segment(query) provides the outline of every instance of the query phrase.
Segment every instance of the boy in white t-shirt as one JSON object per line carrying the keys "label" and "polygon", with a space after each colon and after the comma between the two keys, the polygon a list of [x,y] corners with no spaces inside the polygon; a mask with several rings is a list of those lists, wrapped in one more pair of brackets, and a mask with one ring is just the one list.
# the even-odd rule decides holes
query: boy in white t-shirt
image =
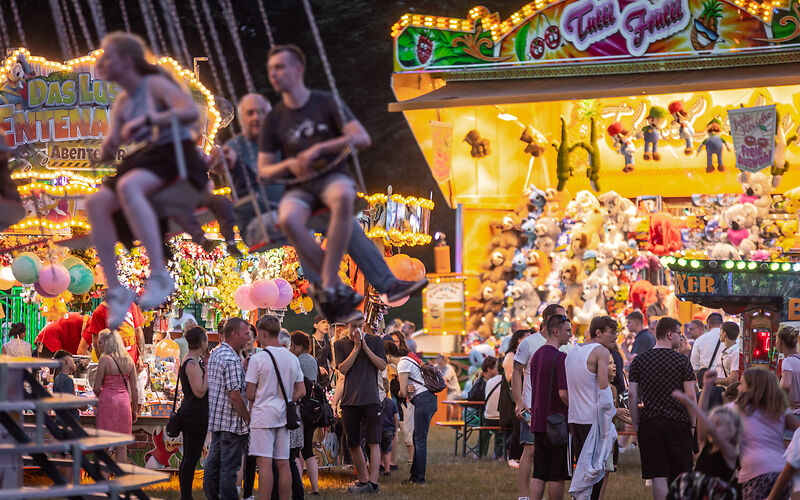
{"label": "boy in white t-shirt", "polygon": [[249,454],[258,457],[259,475],[259,490],[262,498],[267,498],[272,490],[272,462],[275,461],[278,472],[279,493],[281,500],[288,500],[291,493],[291,473],[289,461],[289,434],[286,425],[286,403],[284,395],[279,386],[275,368],[277,366],[286,396],[292,401],[297,401],[305,395],[305,388],[302,371],[297,357],[279,343],[280,323],[276,317],[267,314],[258,320],[257,327],[258,334],[257,341],[266,349],[250,357],[245,380],[247,384],[246,396],[251,401],[250,436]]}

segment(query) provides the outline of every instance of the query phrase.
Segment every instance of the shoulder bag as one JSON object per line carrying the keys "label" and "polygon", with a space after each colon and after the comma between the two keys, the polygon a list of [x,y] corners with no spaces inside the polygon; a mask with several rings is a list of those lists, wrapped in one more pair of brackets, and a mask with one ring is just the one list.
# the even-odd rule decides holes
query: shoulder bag
{"label": "shoulder bag", "polygon": [[[546,422],[546,432],[551,445],[556,446],[562,446],[568,444],[568,429],[566,416],[560,413],[547,415]],[[547,407],[549,412],[552,400],[554,377],[558,358],[556,356],[553,361],[550,377],[550,383],[548,393],[548,402]]]}
{"label": "shoulder bag", "polygon": [[272,361],[278,381],[278,385],[286,403],[286,427],[290,430],[298,429],[301,424],[301,419],[297,404],[288,398],[283,384],[281,375],[274,357],[268,348],[264,350],[270,357]]}
{"label": "shoulder bag", "polygon": [[182,415],[180,411],[176,406],[177,402],[177,397],[181,383],[181,374],[184,369],[184,364],[179,365],[178,380],[176,384],[174,395],[172,408],[170,414],[166,427],[166,435],[172,438],[176,438],[181,433],[183,428]]}
{"label": "shoulder bag", "polygon": [[420,385],[422,385],[433,394],[443,391],[447,387],[443,377],[435,367],[428,363],[419,364],[410,357],[406,356],[407,359],[419,368],[423,381],[419,381],[409,376],[410,380]]}

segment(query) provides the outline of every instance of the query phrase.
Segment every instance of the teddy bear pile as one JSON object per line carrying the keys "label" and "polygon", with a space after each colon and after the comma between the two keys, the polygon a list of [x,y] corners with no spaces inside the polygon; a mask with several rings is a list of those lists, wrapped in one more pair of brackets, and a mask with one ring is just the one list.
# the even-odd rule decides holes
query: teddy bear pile
{"label": "teddy bear pile", "polygon": [[800,247],[797,218],[790,216],[800,210],[800,187],[779,195],[773,193],[777,183],[768,171],[752,174],[740,173],[741,193],[726,195],[693,195],[690,203],[674,204],[662,211],[645,203],[637,207],[631,200],[611,191],[595,196],[591,191],[579,191],[574,198],[559,196],[555,190],[544,191],[534,186],[527,187],[521,202],[514,211],[491,223],[492,234],[482,272],[478,295],[468,313],[468,328],[475,340],[510,333],[512,322],[532,326],[544,304],[558,302],[564,306],[574,324],[586,325],[597,315],[610,314],[621,318],[635,308],[643,309],[655,300],[655,285],[669,285],[669,273],[664,274],[659,258],[666,255],[733,260],[776,260],[784,250]]}

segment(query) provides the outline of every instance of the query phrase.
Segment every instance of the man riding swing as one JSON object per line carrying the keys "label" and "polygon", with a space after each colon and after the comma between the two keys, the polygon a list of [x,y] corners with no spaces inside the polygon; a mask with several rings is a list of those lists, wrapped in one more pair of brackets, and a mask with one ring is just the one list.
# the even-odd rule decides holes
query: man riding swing
{"label": "man riding swing", "polygon": [[[290,182],[280,202],[278,212],[279,224],[290,243],[294,246],[303,265],[320,271],[321,285],[315,294],[323,313],[333,323],[348,323],[356,313],[355,308],[364,298],[342,283],[338,276],[340,263],[353,231],[362,229],[353,228],[352,215],[356,192],[354,183],[347,171],[346,160],[341,158],[341,152],[349,147],[364,148],[370,146],[371,140],[365,129],[344,104],[340,114],[335,98],[329,93],[307,89],[303,80],[306,61],[303,52],[295,45],[279,45],[271,48],[268,57],[268,77],[273,87],[282,94],[282,99],[267,116],[261,133],[258,162],[259,174],[266,179],[291,178]],[[324,252],[305,225],[313,210],[327,206],[330,212],[327,246]],[[428,280],[416,282],[398,282],[403,297],[422,288]],[[313,167],[319,163],[325,164],[324,172],[318,174]]]}

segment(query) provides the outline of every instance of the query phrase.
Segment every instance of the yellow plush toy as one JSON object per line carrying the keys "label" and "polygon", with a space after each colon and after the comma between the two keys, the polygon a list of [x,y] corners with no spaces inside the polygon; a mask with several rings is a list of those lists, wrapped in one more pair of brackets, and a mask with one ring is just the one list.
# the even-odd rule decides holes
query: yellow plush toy
{"label": "yellow plush toy", "polygon": [[800,247],[800,235],[798,235],[798,221],[795,219],[792,220],[784,221],[776,221],[782,235],[776,241],[776,246],[784,251]]}
{"label": "yellow plush toy", "polygon": [[800,208],[800,186],[787,191],[784,194],[786,211],[791,214],[795,214]]}

